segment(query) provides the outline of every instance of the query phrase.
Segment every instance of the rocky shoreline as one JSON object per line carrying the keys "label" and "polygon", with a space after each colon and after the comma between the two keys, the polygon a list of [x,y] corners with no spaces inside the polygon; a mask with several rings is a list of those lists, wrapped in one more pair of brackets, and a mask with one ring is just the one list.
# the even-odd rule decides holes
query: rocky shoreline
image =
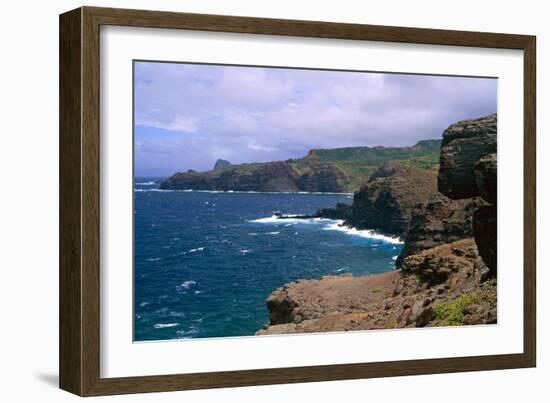
{"label": "rocky shoreline", "polygon": [[396,271],[370,276],[325,276],[318,280],[300,280],[287,284],[276,290],[266,299],[270,322],[257,332],[258,335],[458,325],[492,324],[497,322],[496,267],[496,139],[497,116],[495,114],[477,119],[457,122],[444,131],[441,144],[439,169],[422,170],[392,161],[384,162],[368,179],[354,195],[352,205],[340,204],[333,208],[321,209],[313,216],[304,218],[320,217],[343,220],[345,225],[361,229],[366,228],[404,239],[405,245],[396,262]]}

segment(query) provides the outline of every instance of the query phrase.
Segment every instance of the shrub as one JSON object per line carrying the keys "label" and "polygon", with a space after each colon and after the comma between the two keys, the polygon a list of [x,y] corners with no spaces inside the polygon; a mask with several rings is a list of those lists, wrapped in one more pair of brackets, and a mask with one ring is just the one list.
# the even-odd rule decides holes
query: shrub
{"label": "shrub", "polygon": [[471,292],[462,295],[454,300],[435,306],[435,318],[442,321],[446,326],[458,326],[463,324],[464,315],[463,311],[466,306],[473,304],[478,304],[482,302],[482,296],[480,292]]}

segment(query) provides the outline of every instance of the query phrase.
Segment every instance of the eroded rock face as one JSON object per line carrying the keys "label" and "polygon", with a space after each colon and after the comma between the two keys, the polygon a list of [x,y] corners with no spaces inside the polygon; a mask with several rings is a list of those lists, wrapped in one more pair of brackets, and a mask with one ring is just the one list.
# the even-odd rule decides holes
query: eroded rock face
{"label": "eroded rock face", "polygon": [[441,147],[440,168],[438,178],[438,190],[452,199],[461,199],[469,197],[479,196],[490,205],[481,206],[474,214],[473,219],[474,236],[481,255],[493,276],[497,275],[497,241],[496,237],[497,229],[497,146],[496,142],[497,134],[497,115],[493,114],[482,118],[459,122],[449,127],[444,133]]}
{"label": "eroded rock face", "polygon": [[480,158],[474,165],[475,179],[476,185],[480,196],[489,203],[493,204],[497,204],[497,157],[495,153],[493,153]]}
{"label": "eroded rock face", "polygon": [[439,245],[473,237],[473,229],[472,225],[473,213],[482,202],[476,199],[452,200],[441,194],[437,193],[429,202],[417,205],[412,213],[410,227],[404,242],[404,246],[396,261],[396,267],[399,268],[406,257],[426,249],[429,249]]}
{"label": "eroded rock face", "polygon": [[437,193],[436,184],[436,172],[432,170],[426,170],[402,166],[396,163],[382,165],[361,188],[354,196],[352,207],[352,215],[346,224],[359,228],[373,229],[380,232],[400,236],[404,236],[408,230],[413,209],[417,204],[426,202]]}
{"label": "eroded rock face", "polygon": [[460,199],[473,197],[479,194],[475,176],[474,165],[483,157],[497,152],[497,114],[487,116],[477,119],[461,121],[452,125],[444,131],[441,145],[440,164],[438,179],[438,187],[440,192],[453,199]]}
{"label": "eroded rock face", "polygon": [[338,202],[334,208],[322,208],[317,210],[315,216],[325,218],[337,220],[349,220],[352,215],[352,206],[349,204],[341,202]]}
{"label": "eroded rock face", "polygon": [[471,238],[453,243],[446,244],[422,251],[418,253],[405,258],[401,268],[404,273],[411,273],[417,276],[421,282],[432,286],[444,283],[449,280],[450,276],[454,273],[462,273],[462,275],[467,277],[473,275],[476,261],[479,255],[475,242]]}
{"label": "eroded rock face", "polygon": [[495,205],[481,206],[474,214],[473,227],[474,231],[474,235],[480,254],[494,276],[496,275],[497,267],[497,206]]}
{"label": "eroded rock face", "polygon": [[344,172],[333,164],[325,163],[326,164],[320,163],[313,165],[313,173],[307,173],[299,177],[297,184],[299,190],[309,192],[344,192],[346,189],[344,185],[349,180]]}

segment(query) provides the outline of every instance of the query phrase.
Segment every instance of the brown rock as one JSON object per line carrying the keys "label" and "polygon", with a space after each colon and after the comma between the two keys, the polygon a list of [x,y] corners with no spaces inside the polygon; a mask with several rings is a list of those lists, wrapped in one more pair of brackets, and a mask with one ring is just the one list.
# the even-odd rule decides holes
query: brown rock
{"label": "brown rock", "polygon": [[479,189],[479,194],[483,199],[492,204],[497,204],[497,160],[496,153],[493,153],[480,158],[474,165],[476,187]]}
{"label": "brown rock", "polygon": [[496,153],[497,123],[497,115],[495,114],[476,119],[461,121],[452,125],[444,131],[441,147],[440,164],[438,179],[438,187],[440,192],[453,199],[460,199],[472,197],[479,194],[474,169],[474,164],[483,157],[489,154]]}
{"label": "brown rock", "polygon": [[497,271],[497,206],[492,205],[480,207],[474,214],[473,226],[474,228],[474,236],[481,256],[489,269],[491,275],[496,277]]}
{"label": "brown rock", "polygon": [[437,171],[402,166],[396,163],[390,165],[385,164],[376,171],[366,183],[354,195],[351,217],[346,221],[347,224],[357,228],[366,228],[393,235],[402,236],[408,231],[412,210],[417,204],[427,202],[437,191]]}

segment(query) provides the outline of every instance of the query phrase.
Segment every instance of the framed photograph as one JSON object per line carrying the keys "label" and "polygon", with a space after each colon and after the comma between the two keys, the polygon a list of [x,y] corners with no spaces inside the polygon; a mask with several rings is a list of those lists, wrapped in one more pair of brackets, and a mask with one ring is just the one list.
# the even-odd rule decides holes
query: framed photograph
{"label": "framed photograph", "polygon": [[60,15],[60,388],[84,396],[532,367],[536,364],[535,283],[535,110],[535,36],[84,7]]}

